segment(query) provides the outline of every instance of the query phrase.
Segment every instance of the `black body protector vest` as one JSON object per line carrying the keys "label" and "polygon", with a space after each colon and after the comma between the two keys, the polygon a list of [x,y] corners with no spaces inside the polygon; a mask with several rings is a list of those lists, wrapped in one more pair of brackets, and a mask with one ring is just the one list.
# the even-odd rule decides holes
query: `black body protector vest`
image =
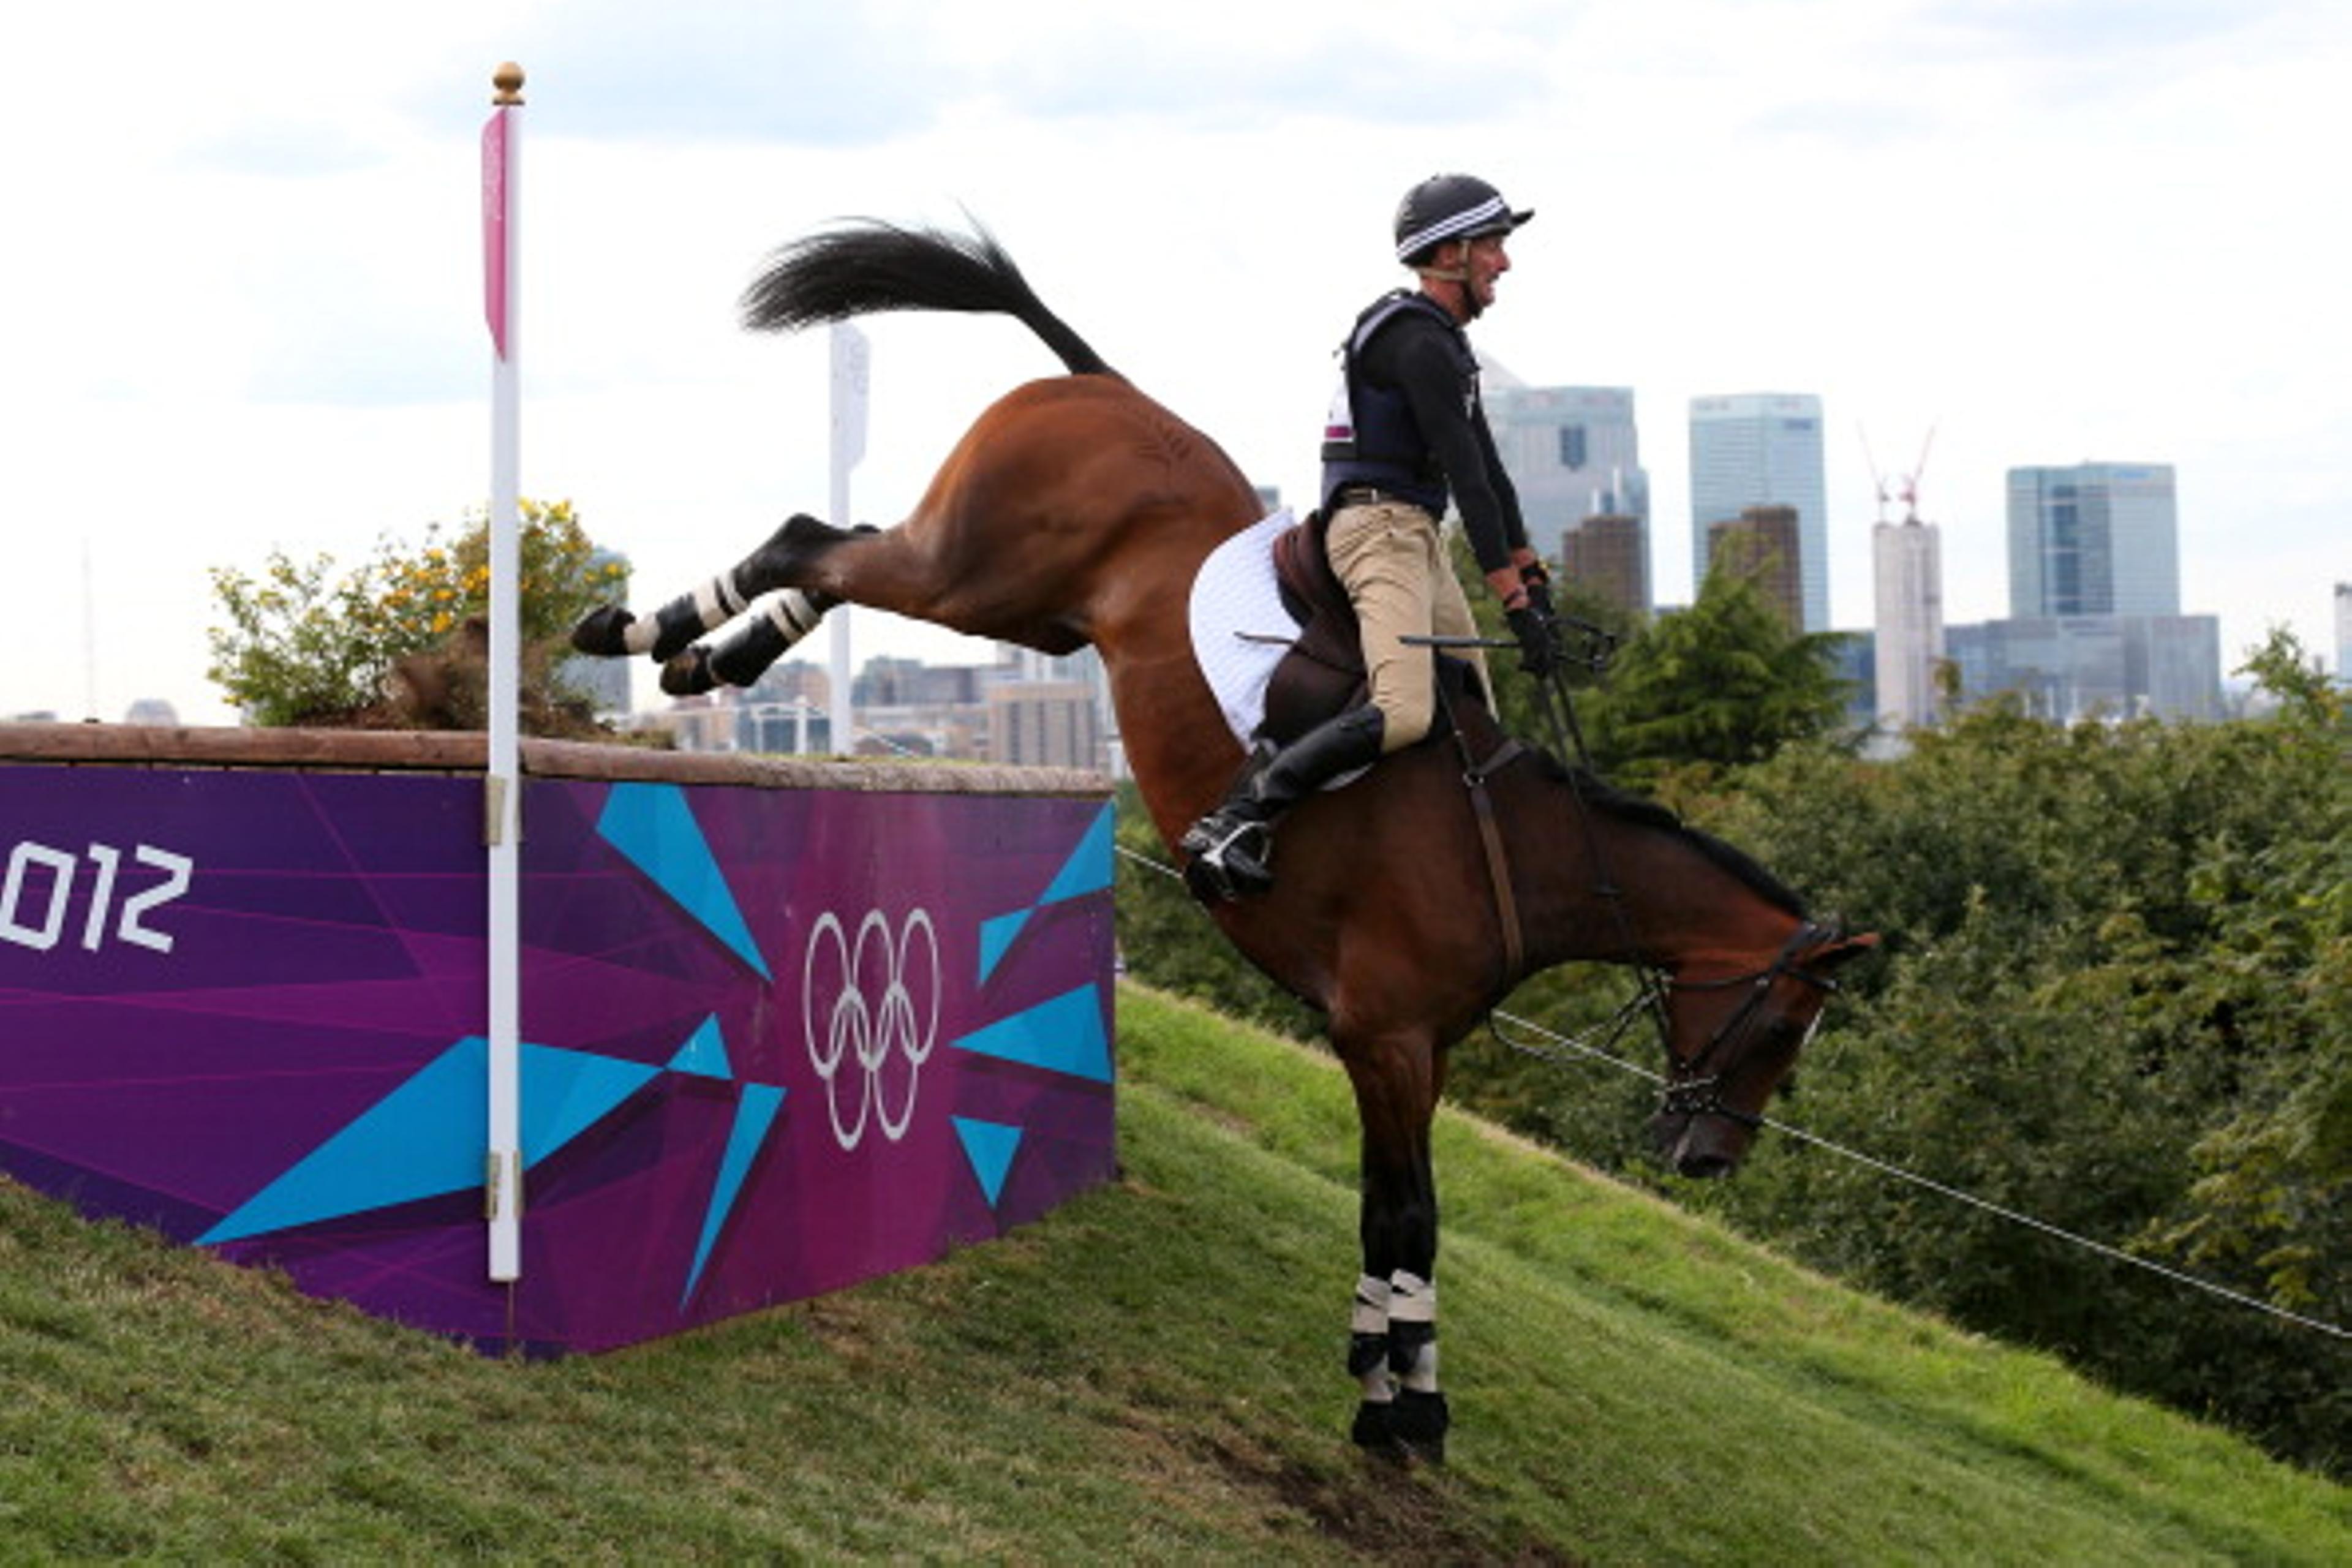
{"label": "black body protector vest", "polygon": [[1326,420],[1322,447],[1321,501],[1328,516],[1338,490],[1349,486],[1369,486],[1398,496],[1442,518],[1450,489],[1401,388],[1370,386],[1357,370],[1360,353],[1375,334],[1407,310],[1418,310],[1445,327],[1454,351],[1465,415],[1475,420],[1479,403],[1478,367],[1465,334],[1447,311],[1419,291],[1399,289],[1381,299],[1360,314],[1341,350],[1339,379]]}

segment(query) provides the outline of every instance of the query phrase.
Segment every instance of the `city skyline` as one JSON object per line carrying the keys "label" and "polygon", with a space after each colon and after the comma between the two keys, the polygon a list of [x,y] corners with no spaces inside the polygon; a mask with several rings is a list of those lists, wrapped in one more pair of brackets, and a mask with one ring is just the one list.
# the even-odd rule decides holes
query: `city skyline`
{"label": "city skyline", "polygon": [[[1473,342],[1535,383],[1630,388],[1644,411],[1654,593],[1671,599],[1689,578],[1686,401],[1727,389],[1799,387],[1823,398],[1831,624],[1868,626],[1874,490],[1864,446],[1906,456],[1936,430],[1920,512],[1943,527],[1948,616],[1997,616],[2006,605],[2003,475],[2016,466],[2158,456],[2178,472],[2182,573],[2233,665],[2277,623],[2326,651],[2352,490],[2351,313],[2337,309],[2343,219],[2308,189],[2311,150],[2352,141],[2352,12],[2286,0],[2209,0],[2144,9],[1896,1],[1497,4],[1469,27],[1429,29],[1389,0],[1244,9],[1219,0],[1145,18],[1046,0],[777,12],[677,0],[655,28],[620,8],[421,0],[394,16],[254,0],[234,29],[187,7],[133,0],[51,16],[0,111],[13,144],[72,152],[6,161],[0,196],[60,241],[18,247],[16,286],[2,294],[11,458],[0,468],[23,651],[0,666],[0,710],[115,717],[149,696],[203,723],[231,718],[205,671],[210,568],[257,571],[271,549],[348,563],[479,506],[489,487],[477,141],[499,60],[525,67],[520,283],[523,493],[574,501],[593,539],[631,557],[649,599],[681,592],[742,553],[793,510],[828,508],[825,337],[742,334],[733,301],[772,247],[848,215],[992,227],[1055,310],[1262,484],[1309,494],[1334,344],[1361,305],[1400,281],[1388,230],[1399,193],[1437,168],[1469,169],[1537,213]],[[897,521],[975,415],[1053,362],[1002,321],[904,315],[871,321],[873,414],[844,522]],[[950,636],[858,611],[854,645],[940,655]],[[1337,59],[1365,91],[1301,93]],[[68,61],[104,62],[104,106],[87,78]]]}

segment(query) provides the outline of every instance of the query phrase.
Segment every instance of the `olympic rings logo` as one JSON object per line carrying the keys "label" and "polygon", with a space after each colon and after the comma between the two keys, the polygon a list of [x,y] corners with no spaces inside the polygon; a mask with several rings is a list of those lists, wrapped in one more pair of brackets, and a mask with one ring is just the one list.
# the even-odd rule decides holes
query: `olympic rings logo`
{"label": "olympic rings logo", "polygon": [[887,916],[869,910],[852,941],[841,921],[829,910],[816,922],[804,955],[803,1003],[804,1038],[812,1065],[824,1084],[834,1133],[843,1150],[857,1149],[871,1120],[888,1142],[901,1141],[912,1121],[920,1070],[936,1045],[941,988],[938,942],[931,918],[920,909],[909,912],[895,934]]}

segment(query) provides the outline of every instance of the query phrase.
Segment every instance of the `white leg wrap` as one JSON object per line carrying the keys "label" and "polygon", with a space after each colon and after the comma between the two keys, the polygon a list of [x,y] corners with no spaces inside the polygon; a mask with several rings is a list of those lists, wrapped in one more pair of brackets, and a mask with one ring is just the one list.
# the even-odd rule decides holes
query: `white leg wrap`
{"label": "white leg wrap", "polygon": [[743,609],[744,600],[734,591],[730,574],[712,578],[696,589],[694,595],[695,607],[701,628],[707,632],[722,626]]}
{"label": "white leg wrap", "polygon": [[[1353,1335],[1386,1336],[1391,1288],[1388,1280],[1364,1274],[1357,1281],[1351,1311],[1350,1329]],[[1394,1399],[1394,1384],[1384,1351],[1375,1347],[1369,1363],[1357,1373],[1363,1400],[1368,1404],[1387,1405]]]}
{"label": "white leg wrap", "polygon": [[785,647],[793,646],[815,628],[823,615],[800,589],[784,589],[765,596],[761,602],[765,616],[783,636]]}
{"label": "white leg wrap", "polygon": [[1399,1270],[1391,1277],[1389,1313],[1392,1324],[1427,1325],[1429,1334],[1412,1348],[1411,1362],[1398,1369],[1401,1388],[1430,1394],[1437,1391],[1437,1349],[1433,1337],[1437,1301],[1434,1284],[1405,1270]]}

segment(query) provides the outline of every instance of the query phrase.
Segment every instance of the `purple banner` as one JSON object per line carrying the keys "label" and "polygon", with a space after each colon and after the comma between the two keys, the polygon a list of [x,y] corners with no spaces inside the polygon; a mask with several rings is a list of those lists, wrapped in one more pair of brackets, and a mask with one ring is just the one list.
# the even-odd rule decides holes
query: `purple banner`
{"label": "purple banner", "polygon": [[305,1289],[502,1352],[610,1348],[913,1265],[1034,1217],[1114,1169],[1109,806],[1101,798],[909,794],[533,779],[525,784],[522,923],[523,1279],[509,1291],[487,1279],[482,1195],[488,1066],[481,781],[470,776],[0,765],[0,1170],[83,1206],[287,1272]]}

